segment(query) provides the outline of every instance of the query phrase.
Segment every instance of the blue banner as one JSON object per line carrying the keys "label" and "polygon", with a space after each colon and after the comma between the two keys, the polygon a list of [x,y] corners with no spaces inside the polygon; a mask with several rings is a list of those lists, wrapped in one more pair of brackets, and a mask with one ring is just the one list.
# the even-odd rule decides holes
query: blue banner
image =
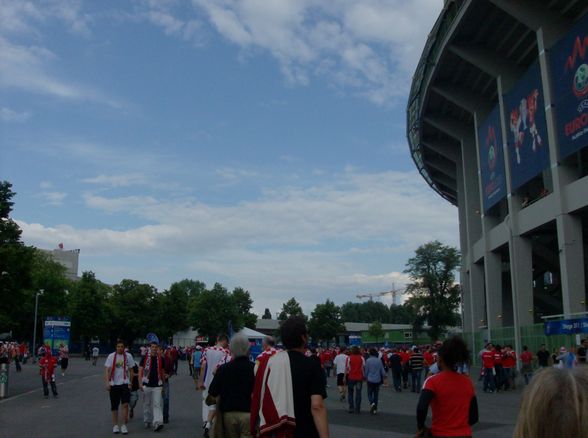
{"label": "blue banner", "polygon": [[545,322],[545,335],[562,335],[569,334],[588,333],[588,317],[556,321],[551,321]]}
{"label": "blue banner", "polygon": [[560,152],[560,157],[564,158],[588,145],[588,15],[575,25],[570,32],[555,45],[550,51],[551,69],[554,100],[556,111],[556,121]]}
{"label": "blue banner", "polygon": [[61,343],[69,348],[71,325],[71,321],[70,317],[66,317],[46,316],[44,323],[44,344],[50,346],[52,350],[52,354],[57,355]]}
{"label": "blue banner", "polygon": [[498,105],[490,114],[484,122],[478,127],[478,134],[481,174],[481,180],[483,195],[483,204],[485,212],[506,196],[506,185],[502,134],[500,122],[500,110]]}
{"label": "blue banner", "polygon": [[533,178],[549,166],[549,156],[543,93],[539,65],[537,61],[529,69],[522,78],[504,98],[506,123],[509,133],[507,139],[510,161],[510,166],[512,178],[512,189],[515,190]]}

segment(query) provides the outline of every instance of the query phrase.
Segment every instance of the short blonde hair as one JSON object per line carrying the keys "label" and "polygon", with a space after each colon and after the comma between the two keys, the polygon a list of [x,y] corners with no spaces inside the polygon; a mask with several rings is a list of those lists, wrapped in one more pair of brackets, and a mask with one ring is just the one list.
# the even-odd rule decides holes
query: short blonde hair
{"label": "short blonde hair", "polygon": [[536,374],[524,392],[513,438],[528,438],[577,437],[584,436],[588,430],[588,367],[579,367],[571,370],[552,368],[543,369]]}

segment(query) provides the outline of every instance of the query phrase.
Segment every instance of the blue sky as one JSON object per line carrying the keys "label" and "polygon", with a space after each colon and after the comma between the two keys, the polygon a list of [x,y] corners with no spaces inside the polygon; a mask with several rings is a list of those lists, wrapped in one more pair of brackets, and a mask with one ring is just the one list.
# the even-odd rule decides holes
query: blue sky
{"label": "blue sky", "polygon": [[309,310],[328,297],[341,304],[361,292],[376,292],[404,283],[403,266],[418,245],[435,238],[457,246],[457,211],[428,188],[410,160],[405,137],[405,109],[410,79],[426,38],[442,6],[442,0],[274,1],[267,0],[217,1],[22,1],[0,0],[0,178],[11,181],[17,194],[14,218],[22,225],[24,242],[44,248],[81,248],[81,270],[93,270],[104,282],[115,283],[126,277],[148,282],[163,290],[174,281],[190,278],[248,288],[258,313],[268,306],[274,313],[293,295]]}

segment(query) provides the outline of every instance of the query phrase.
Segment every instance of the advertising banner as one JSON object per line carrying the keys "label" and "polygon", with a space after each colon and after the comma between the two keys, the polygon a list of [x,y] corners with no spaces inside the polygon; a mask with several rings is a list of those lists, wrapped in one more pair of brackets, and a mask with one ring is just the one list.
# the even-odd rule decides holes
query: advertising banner
{"label": "advertising banner", "polygon": [[551,70],[557,129],[560,152],[560,158],[564,158],[588,145],[588,16],[585,17],[575,25],[570,32],[555,45],[550,51]]}
{"label": "advertising banner", "polygon": [[60,346],[62,344],[69,347],[70,338],[71,322],[70,317],[46,316],[44,323],[44,344],[50,346],[52,350],[52,354],[57,354]]}
{"label": "advertising banner", "polygon": [[573,319],[554,321],[545,322],[545,335],[563,335],[567,334],[588,333],[588,317]]}
{"label": "advertising banner", "polygon": [[537,61],[529,69],[522,78],[508,94],[504,96],[506,124],[508,133],[507,141],[509,153],[513,190],[518,188],[536,176],[549,165],[549,156],[543,93],[539,65]]}
{"label": "advertising banner", "polygon": [[500,109],[497,105],[484,122],[478,127],[478,134],[481,174],[483,205],[485,212],[506,196],[506,184],[502,134],[500,122]]}

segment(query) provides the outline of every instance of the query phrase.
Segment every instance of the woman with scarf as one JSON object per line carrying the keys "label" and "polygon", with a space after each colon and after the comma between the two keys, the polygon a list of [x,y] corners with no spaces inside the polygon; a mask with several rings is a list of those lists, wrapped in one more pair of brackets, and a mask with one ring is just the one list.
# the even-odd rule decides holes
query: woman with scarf
{"label": "woman with scarf", "polygon": [[45,354],[39,361],[40,373],[42,381],[43,387],[44,397],[47,398],[49,397],[49,392],[48,385],[50,384],[52,391],[54,397],[57,398],[58,396],[55,379],[55,369],[57,366],[57,357],[52,356],[51,349],[48,345],[45,349]]}
{"label": "woman with scarf", "polygon": [[157,342],[151,342],[149,352],[142,360],[139,369],[139,385],[144,394],[143,409],[143,418],[146,428],[153,426],[154,431],[159,431],[163,428],[162,393],[163,383],[168,377],[165,373],[165,358],[159,354]]}

